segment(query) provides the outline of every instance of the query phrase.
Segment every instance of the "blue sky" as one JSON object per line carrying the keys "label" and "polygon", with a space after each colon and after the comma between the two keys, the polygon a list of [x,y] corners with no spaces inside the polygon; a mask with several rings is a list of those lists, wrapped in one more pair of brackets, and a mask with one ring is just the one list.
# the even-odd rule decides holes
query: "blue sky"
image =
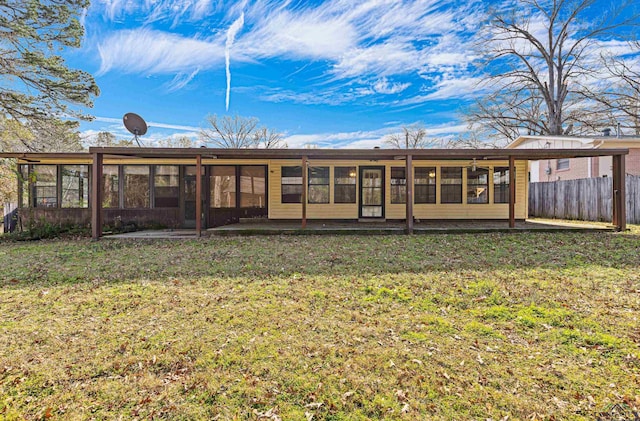
{"label": "blue sky", "polygon": [[97,119],[80,127],[85,137],[100,131],[110,131],[120,138],[132,138],[122,127],[122,116],[128,112],[138,113],[149,122],[149,131],[142,141],[151,146],[160,139],[184,135],[195,138],[207,114],[254,116],[263,124],[281,131],[290,147],[370,147],[381,144],[384,135],[398,131],[401,125],[421,122],[433,137],[453,136],[466,129],[459,112],[479,92],[476,86],[483,71],[476,68],[479,56],[473,49],[474,35],[482,24],[482,2],[424,0],[238,1],[192,0],[93,0],[84,18],[86,37],[80,50],[66,53],[69,65],[93,73],[102,92],[91,112]]}

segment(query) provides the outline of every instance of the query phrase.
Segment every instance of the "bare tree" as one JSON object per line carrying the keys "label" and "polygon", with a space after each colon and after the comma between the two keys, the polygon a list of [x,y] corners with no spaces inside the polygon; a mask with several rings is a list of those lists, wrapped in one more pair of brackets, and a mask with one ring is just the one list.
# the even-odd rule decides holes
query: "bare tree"
{"label": "bare tree", "polygon": [[215,115],[209,115],[206,119],[210,127],[201,129],[200,134],[200,139],[206,143],[212,144],[216,147],[223,148],[256,148],[260,147],[269,148],[275,148],[286,147],[282,141],[282,135],[272,129],[268,129],[264,127],[258,127],[259,121],[256,117],[243,117],[238,115],[232,116],[225,116],[221,118]]}
{"label": "bare tree", "polygon": [[488,133],[488,130],[477,129],[471,126],[470,126],[467,131],[461,133],[456,136],[445,139],[440,139],[439,142],[443,148],[452,149],[477,149],[500,148],[506,146],[504,138],[497,136],[492,136]]}
{"label": "bare tree", "polygon": [[196,147],[195,141],[191,138],[187,136],[181,135],[183,136],[171,137],[165,138],[158,141],[158,147],[175,148],[191,148]]}
{"label": "bare tree", "polygon": [[254,139],[256,147],[261,147],[267,149],[283,148],[287,148],[288,145],[283,141],[282,134],[274,130],[265,127],[261,127],[254,132]]}
{"label": "bare tree", "polygon": [[[640,61],[637,57],[629,59],[607,55],[601,55],[602,67],[606,75],[602,83],[585,93],[586,98],[594,101],[603,122],[603,126],[608,124],[617,128],[618,123],[624,129],[630,129],[630,132],[636,135],[640,135],[640,72],[638,68]],[[640,51],[640,42],[631,43]]]}
{"label": "bare tree", "polygon": [[521,0],[508,10],[500,9],[491,12],[491,20],[481,39],[481,46],[493,68],[499,70],[486,81],[490,94],[478,103],[476,109],[472,111],[471,120],[492,128],[509,139],[525,133],[559,135],[564,133],[568,124],[587,124],[592,120],[584,116],[584,108],[581,104],[584,87],[581,82],[593,74],[595,65],[591,59],[593,50],[600,39],[611,38],[613,33],[627,31],[638,23],[638,15],[629,9],[633,2],[626,0],[618,4],[603,15],[595,18],[591,8],[597,0],[556,0],[541,2],[537,0]]}
{"label": "bare tree", "polygon": [[422,149],[431,147],[437,144],[435,141],[427,137],[426,129],[422,125],[413,124],[415,125],[403,126],[402,128],[402,132],[388,135],[383,142],[392,148],[401,149]]}

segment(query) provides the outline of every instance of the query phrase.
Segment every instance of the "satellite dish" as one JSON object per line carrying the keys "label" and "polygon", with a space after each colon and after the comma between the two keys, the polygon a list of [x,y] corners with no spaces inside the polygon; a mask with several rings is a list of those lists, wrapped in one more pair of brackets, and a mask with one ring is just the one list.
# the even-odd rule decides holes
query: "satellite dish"
{"label": "satellite dish", "polygon": [[148,128],[146,123],[143,118],[138,115],[134,113],[126,113],[123,118],[124,125],[130,133],[134,134],[135,140],[139,147],[141,146],[137,136],[142,136],[146,134]]}

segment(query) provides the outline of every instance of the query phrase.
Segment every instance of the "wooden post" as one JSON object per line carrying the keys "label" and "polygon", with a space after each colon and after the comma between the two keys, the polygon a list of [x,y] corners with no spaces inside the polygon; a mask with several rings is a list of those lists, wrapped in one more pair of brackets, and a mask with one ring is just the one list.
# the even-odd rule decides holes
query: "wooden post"
{"label": "wooden post", "polygon": [[308,164],[306,156],[302,156],[302,192],[301,196],[302,212],[301,228],[305,230],[307,223],[307,210],[306,206],[307,202],[307,187],[308,171],[307,164]]}
{"label": "wooden post", "polygon": [[[515,160],[513,156],[509,156],[509,228],[515,228],[515,210],[516,180],[514,176],[515,174]],[[492,182],[491,180],[488,181]]]}
{"label": "wooden post", "polygon": [[91,215],[92,239],[97,240],[102,236],[102,199],[103,193],[102,189],[103,161],[103,155],[100,153],[93,153],[92,170],[91,195]]}
{"label": "wooden post", "polygon": [[613,174],[613,224],[618,232],[626,230],[626,198],[625,185],[626,181],[625,162],[625,155],[616,155],[612,157],[613,165],[612,176]]}
{"label": "wooden post", "polygon": [[412,234],[414,229],[413,206],[413,195],[414,181],[412,163],[412,155],[407,153],[406,160],[406,168],[405,172],[406,178],[406,234]]}
{"label": "wooden post", "polygon": [[197,236],[201,238],[202,232],[202,169],[202,156],[197,154],[196,159],[196,226]]}

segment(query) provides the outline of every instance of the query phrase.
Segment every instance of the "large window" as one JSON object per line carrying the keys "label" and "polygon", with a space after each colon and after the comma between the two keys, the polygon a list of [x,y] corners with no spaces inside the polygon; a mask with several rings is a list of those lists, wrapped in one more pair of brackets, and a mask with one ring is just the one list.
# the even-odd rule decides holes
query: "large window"
{"label": "large window", "polygon": [[309,187],[308,188],[308,203],[322,204],[329,203],[330,194],[329,190],[330,186],[329,167],[309,167],[308,174],[309,179],[308,180]]}
{"label": "large window", "polygon": [[105,165],[102,170],[103,174],[103,193],[102,208],[119,208],[119,167],[116,165]]}
{"label": "large window", "polygon": [[397,204],[406,203],[406,167],[391,167],[391,184],[390,188],[391,202],[393,204]]}
{"label": "large window", "polygon": [[448,203],[462,203],[462,167],[441,167],[441,203],[447,204]]}
{"label": "large window", "polygon": [[415,167],[415,203],[436,203],[436,167]]}
{"label": "large window", "polygon": [[162,165],[158,165],[155,167],[154,180],[154,207],[159,208],[174,208],[179,207],[179,166]]}
{"label": "large window", "polygon": [[509,172],[509,167],[495,167],[493,172],[494,194],[494,203],[509,203],[509,197],[510,191],[509,184],[511,178]]}
{"label": "large window", "polygon": [[356,203],[356,167],[334,167],[334,203]]}
{"label": "large window", "polygon": [[211,166],[210,187],[210,192],[211,196],[210,201],[210,207],[215,208],[236,208],[236,166]]}
{"label": "large window", "polygon": [[243,208],[266,208],[266,167],[262,166],[240,166],[240,190],[241,194],[240,199],[240,206]]}
{"label": "large window", "polygon": [[88,165],[66,165],[61,167],[62,183],[62,193],[61,204],[63,208],[87,208],[89,204],[89,169]]}
{"label": "large window", "polygon": [[302,166],[282,166],[281,186],[282,190],[281,197],[281,203],[301,203],[303,185],[302,184]]}
{"label": "large window", "polygon": [[125,165],[123,168],[124,192],[124,208],[148,208],[150,204],[149,167],[148,165]]}
{"label": "large window", "polygon": [[569,159],[565,159],[557,159],[556,165],[556,169],[559,170],[568,170],[570,166],[570,162]]}
{"label": "large window", "polygon": [[467,203],[472,204],[481,204],[488,203],[488,190],[489,186],[488,184],[489,170],[485,168],[467,168]]}
{"label": "large window", "polygon": [[57,165],[34,165],[33,168],[32,178],[34,182],[34,207],[57,207],[58,203],[57,196]]}

